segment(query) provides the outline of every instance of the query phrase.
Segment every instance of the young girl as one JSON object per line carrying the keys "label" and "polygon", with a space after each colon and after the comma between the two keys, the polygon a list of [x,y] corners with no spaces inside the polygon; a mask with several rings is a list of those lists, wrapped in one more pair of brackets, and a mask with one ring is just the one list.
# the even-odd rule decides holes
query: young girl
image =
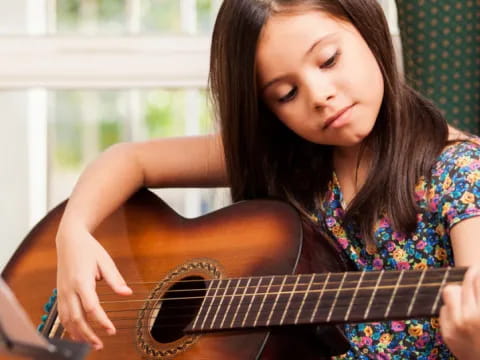
{"label": "young girl", "polygon": [[222,135],[169,139],[115,145],[99,157],[82,175],[72,195],[61,222],[57,238],[59,311],[63,325],[75,339],[89,341],[99,349],[103,345],[84,319],[86,314],[96,320],[112,335],[116,330],[100,305],[95,290],[95,281],[103,277],[116,293],[127,295],[131,293],[110,257],[91,234],[102,219],[141,186],[231,186],[233,201],[273,196],[290,202],[306,217],[316,219],[316,226],[333,237],[360,270],[423,269],[427,267],[470,266],[462,286],[450,285],[443,293],[444,303],[439,318],[347,325],[345,329],[352,348],[344,357],[351,359],[402,359],[406,358],[437,359],[476,359],[480,357],[480,270],[478,266],[480,243],[475,237],[480,230],[480,141],[449,127],[437,109],[404,83],[398,74],[387,24],[377,0],[224,0],[216,22],[212,45],[210,82]]}

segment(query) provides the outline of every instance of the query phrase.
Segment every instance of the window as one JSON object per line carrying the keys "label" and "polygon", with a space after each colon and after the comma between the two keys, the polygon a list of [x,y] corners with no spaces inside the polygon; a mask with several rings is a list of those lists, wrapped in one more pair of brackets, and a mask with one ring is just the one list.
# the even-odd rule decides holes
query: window
{"label": "window", "polygon": [[[52,208],[67,197],[85,165],[111,144],[121,141],[142,140],[166,136],[208,133],[214,129],[206,99],[209,44],[213,22],[221,0],[25,0],[0,4],[0,97],[4,118],[0,124],[3,170],[0,175],[0,181],[4,189],[0,208],[5,224],[0,234],[5,239],[10,239],[1,253],[0,266],[4,264],[28,230]],[[222,189],[165,189],[158,192],[178,212],[187,217],[196,216],[228,203],[228,192]]]}

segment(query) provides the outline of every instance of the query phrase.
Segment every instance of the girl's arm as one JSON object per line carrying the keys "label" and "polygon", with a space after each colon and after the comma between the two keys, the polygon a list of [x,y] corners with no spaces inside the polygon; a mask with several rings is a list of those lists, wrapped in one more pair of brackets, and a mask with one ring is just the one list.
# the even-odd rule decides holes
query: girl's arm
{"label": "girl's arm", "polygon": [[440,313],[440,323],[442,336],[450,350],[461,360],[480,359],[480,241],[479,237],[480,231],[480,217],[477,216],[464,220],[453,226],[450,233],[456,266],[465,266],[470,267],[466,274],[462,285],[450,285],[445,288],[443,294],[444,305]]}
{"label": "girl's arm", "polygon": [[127,295],[132,292],[126,285],[111,258],[91,234],[98,224],[142,186],[155,187],[207,187],[228,186],[223,154],[223,149],[219,135],[173,138],[136,143],[125,143],[114,145],[98,157],[81,175],[68,202],[60,224],[56,239],[58,264],[57,279],[59,317],[65,328],[74,339],[89,342],[99,349],[103,345],[84,319],[86,314],[106,329],[107,333],[113,334],[116,330],[100,305],[95,289],[95,281],[102,278],[119,294]]}

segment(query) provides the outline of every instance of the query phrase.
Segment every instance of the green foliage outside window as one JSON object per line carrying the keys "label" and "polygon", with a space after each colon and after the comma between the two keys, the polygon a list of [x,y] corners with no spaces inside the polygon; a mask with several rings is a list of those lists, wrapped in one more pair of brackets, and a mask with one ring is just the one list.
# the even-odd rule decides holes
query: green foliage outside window
{"label": "green foliage outside window", "polygon": [[57,31],[61,33],[82,33],[88,29],[89,32],[102,33],[120,33],[125,31],[126,27],[126,0],[58,0],[56,4]]}

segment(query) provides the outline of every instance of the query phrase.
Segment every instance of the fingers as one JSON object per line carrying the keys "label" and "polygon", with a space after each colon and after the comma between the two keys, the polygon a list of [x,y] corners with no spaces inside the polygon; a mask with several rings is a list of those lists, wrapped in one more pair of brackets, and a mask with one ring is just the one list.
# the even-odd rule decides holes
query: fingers
{"label": "fingers", "polygon": [[460,358],[477,358],[480,354],[477,337],[480,330],[480,274],[479,267],[475,266],[470,268],[466,273],[462,285],[450,285],[446,286],[442,294],[444,302],[440,312],[440,326],[442,335],[447,345],[454,354]]}
{"label": "fingers", "polygon": [[63,326],[73,340],[78,341],[82,341],[90,343],[97,350],[103,348],[103,344],[90,327],[86,321],[78,296],[74,295],[62,301],[60,296],[58,304],[60,320]]}
{"label": "fingers", "polygon": [[93,283],[93,286],[80,288],[78,292],[85,315],[90,319],[96,321],[100,325],[106,330],[107,334],[112,335],[116,333],[115,328],[113,324],[100,304],[98,296],[94,289],[95,285]]}
{"label": "fingers", "polygon": [[454,329],[456,325],[462,323],[461,302],[461,285],[447,285],[442,292],[442,296],[444,304],[441,309],[440,314],[440,319],[441,323],[442,333],[447,334],[449,333],[450,329]]}
{"label": "fingers", "polygon": [[88,321],[93,321],[103,327],[109,335],[113,335],[116,331],[112,322],[108,317],[106,312],[102,307],[95,289],[97,280],[103,278],[116,293],[127,296],[133,292],[126,284],[111,258],[105,250],[92,236],[87,239],[81,239],[81,244],[74,241],[59,243],[58,250],[58,268],[57,272],[58,304],[59,317],[62,324],[73,339],[91,343],[97,350],[103,347],[102,342],[92,329]]}
{"label": "fingers", "polygon": [[115,265],[111,257],[106,253],[102,260],[99,264],[100,273],[103,278],[112,289],[117,293],[121,295],[128,295],[132,294],[132,290],[127,286],[124,279]]}
{"label": "fingers", "polygon": [[477,283],[480,275],[476,267],[470,267],[466,273],[464,279],[462,286],[461,297],[461,303],[462,309],[463,321],[468,323],[471,319],[475,318],[476,313],[478,312],[479,300],[476,294],[480,291],[477,289]]}

